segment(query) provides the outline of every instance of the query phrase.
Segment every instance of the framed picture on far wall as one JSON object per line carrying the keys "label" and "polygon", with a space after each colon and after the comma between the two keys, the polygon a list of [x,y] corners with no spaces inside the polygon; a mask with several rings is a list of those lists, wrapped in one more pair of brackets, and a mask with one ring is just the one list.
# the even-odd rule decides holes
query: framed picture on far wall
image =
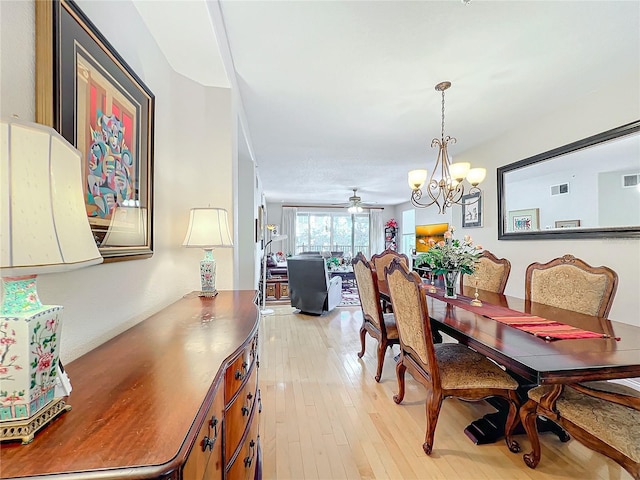
{"label": "framed picture on far wall", "polygon": [[105,261],[147,258],[153,255],[153,167],[154,95],[74,2],[70,0],[36,1],[36,121],[51,126],[80,151],[84,159],[82,173],[85,207],[94,238]]}
{"label": "framed picture on far wall", "polygon": [[563,220],[559,221],[555,221],[555,228],[575,228],[580,227],[580,220]]}
{"label": "framed picture on far wall", "polygon": [[482,227],[482,205],[481,192],[462,196],[462,228],[475,227]]}
{"label": "framed picture on far wall", "polygon": [[437,242],[444,240],[444,234],[449,228],[449,223],[443,223],[439,224],[416,225],[415,229],[416,247],[416,253],[423,253],[428,251],[430,247],[430,240]]}
{"label": "framed picture on far wall", "polygon": [[514,210],[508,212],[508,226],[507,231],[510,232],[533,231],[539,230],[539,211],[538,207],[533,209]]}

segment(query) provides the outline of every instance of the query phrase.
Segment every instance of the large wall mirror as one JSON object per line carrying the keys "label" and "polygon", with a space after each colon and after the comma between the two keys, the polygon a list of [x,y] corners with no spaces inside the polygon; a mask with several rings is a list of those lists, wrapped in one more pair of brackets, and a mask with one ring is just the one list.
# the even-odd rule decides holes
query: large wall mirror
{"label": "large wall mirror", "polygon": [[499,168],[497,174],[499,223],[498,228],[498,238],[502,240],[517,239],[544,239],[614,237],[631,237],[640,236],[640,121],[631,123],[519,161]]}

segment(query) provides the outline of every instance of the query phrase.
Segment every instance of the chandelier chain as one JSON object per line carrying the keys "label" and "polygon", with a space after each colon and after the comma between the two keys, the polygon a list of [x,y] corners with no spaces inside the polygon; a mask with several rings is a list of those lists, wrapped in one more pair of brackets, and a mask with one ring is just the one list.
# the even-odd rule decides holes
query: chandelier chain
{"label": "chandelier chain", "polygon": [[442,112],[441,129],[441,140],[444,141],[444,132],[445,112],[445,92],[444,88],[441,92],[442,96],[442,109],[441,114]]}

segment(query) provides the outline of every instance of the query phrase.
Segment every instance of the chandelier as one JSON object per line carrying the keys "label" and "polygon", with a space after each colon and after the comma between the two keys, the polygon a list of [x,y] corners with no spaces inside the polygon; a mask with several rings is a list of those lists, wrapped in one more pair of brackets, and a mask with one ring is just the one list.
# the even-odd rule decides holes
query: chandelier
{"label": "chandelier", "polygon": [[[463,182],[465,178],[471,186],[467,194],[478,194],[482,191],[477,187],[484,179],[486,175],[486,168],[471,168],[471,164],[467,162],[452,163],[448,153],[448,145],[456,143],[456,138],[444,135],[445,101],[445,91],[451,86],[451,82],[446,81],[437,84],[434,89],[442,93],[442,110],[441,139],[433,138],[431,147],[438,146],[438,154],[434,168],[426,185],[428,171],[424,169],[410,171],[408,175],[408,182],[411,189],[411,201],[414,206],[421,208],[425,208],[435,204],[439,209],[439,213],[444,214],[447,208],[455,204],[462,205],[465,188]],[[463,203],[472,204],[478,202],[480,195]],[[426,198],[421,202],[423,194]],[[422,191],[424,185],[426,192]]]}

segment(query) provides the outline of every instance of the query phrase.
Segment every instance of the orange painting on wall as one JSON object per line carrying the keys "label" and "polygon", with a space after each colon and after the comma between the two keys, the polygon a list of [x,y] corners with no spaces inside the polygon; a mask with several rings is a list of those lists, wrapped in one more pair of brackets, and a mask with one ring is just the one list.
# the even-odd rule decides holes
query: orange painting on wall
{"label": "orange painting on wall", "polygon": [[444,234],[448,229],[448,223],[436,224],[420,225],[416,226],[416,253],[422,252],[423,253],[429,251],[429,239],[438,242],[444,239]]}

